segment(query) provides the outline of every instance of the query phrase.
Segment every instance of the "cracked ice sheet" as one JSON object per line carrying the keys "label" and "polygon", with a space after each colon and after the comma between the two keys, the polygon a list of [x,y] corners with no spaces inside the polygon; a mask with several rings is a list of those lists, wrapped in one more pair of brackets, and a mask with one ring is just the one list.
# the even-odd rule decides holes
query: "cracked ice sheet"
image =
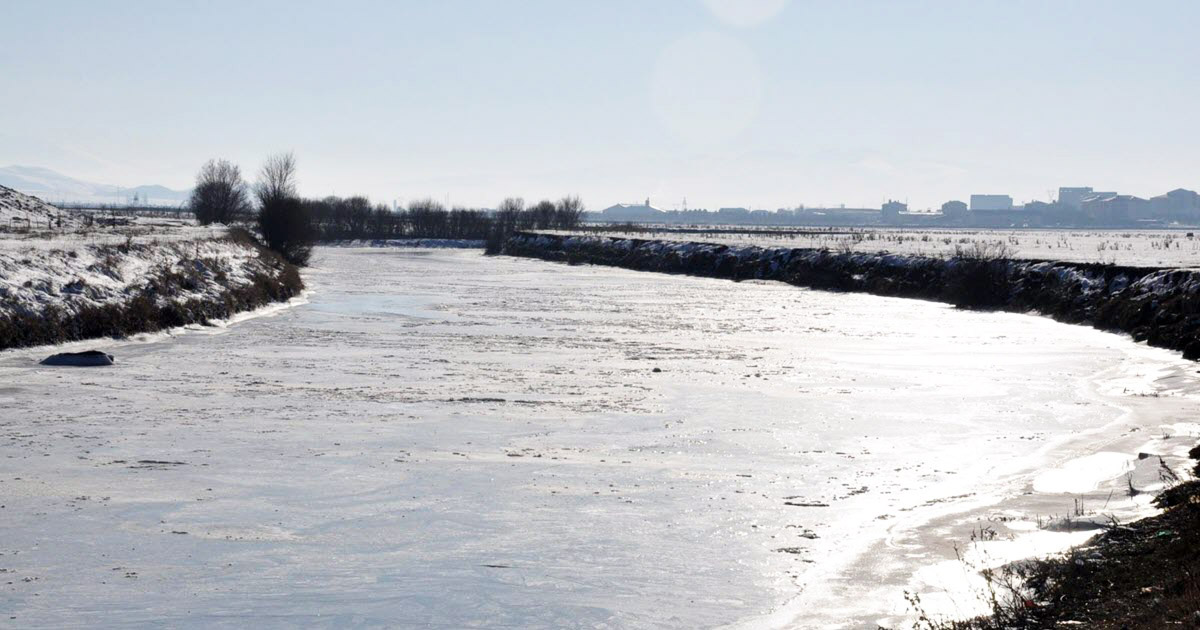
{"label": "cracked ice sheet", "polygon": [[[480,256],[477,252],[321,249],[307,277],[310,303],[231,326],[221,335],[186,334],[150,343],[96,342],[118,357],[113,369],[74,370],[37,367],[44,350],[0,353],[0,626],[183,626],[704,627],[735,623],[805,627],[860,625],[891,611],[877,589],[899,590],[920,567],[949,554],[953,540],[924,538],[901,548],[880,545],[900,514],[906,529],[986,495],[1021,496],[1032,470],[1088,451],[1077,437],[1099,427],[1144,422],[1098,392],[1097,375],[1131,364],[1174,367],[1179,360],[1103,333],[1028,316],[958,312],[940,304],[808,291],[776,284],[731,282]],[[877,570],[857,562],[867,550],[887,567]],[[1145,403],[1191,404],[1176,396]]]}

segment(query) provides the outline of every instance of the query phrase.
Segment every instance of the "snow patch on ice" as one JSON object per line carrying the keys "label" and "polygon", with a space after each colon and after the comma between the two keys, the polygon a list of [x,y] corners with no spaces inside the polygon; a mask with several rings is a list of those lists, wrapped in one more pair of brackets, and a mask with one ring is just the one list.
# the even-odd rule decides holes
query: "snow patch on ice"
{"label": "snow patch on ice", "polygon": [[[1068,548],[1082,544],[1097,533],[1091,530],[1060,532],[1038,530],[1014,538],[972,542],[963,548],[961,559],[941,561],[915,571],[913,586],[917,589],[924,612],[936,618],[962,619],[989,614],[992,591],[1002,597],[1007,594],[999,584],[990,584],[983,574],[985,569],[995,569],[1020,560],[1033,557],[1046,557]],[[897,595],[894,605],[897,610],[904,610],[908,604]]]}
{"label": "snow patch on ice", "polygon": [[1190,422],[1177,422],[1179,423],[1167,424],[1162,425],[1162,429],[1170,435],[1196,437],[1200,437],[1200,423]]}
{"label": "snow patch on ice", "polygon": [[1107,451],[1103,451],[1072,460],[1062,465],[1039,474],[1033,481],[1033,489],[1038,492],[1047,493],[1082,493],[1095,490],[1101,482],[1113,479],[1133,470],[1133,463],[1136,459],[1136,455]]}

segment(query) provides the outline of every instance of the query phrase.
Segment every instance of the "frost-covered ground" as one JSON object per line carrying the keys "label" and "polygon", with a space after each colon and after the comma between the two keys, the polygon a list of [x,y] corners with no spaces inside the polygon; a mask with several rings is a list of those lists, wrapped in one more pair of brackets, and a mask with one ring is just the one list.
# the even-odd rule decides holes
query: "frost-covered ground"
{"label": "frost-covered ground", "polygon": [[[77,370],[36,366],[49,349],[0,353],[0,625],[15,627],[169,626],[606,627],[864,627],[905,616],[904,588],[951,614],[974,612],[953,545],[975,560],[1053,549],[1084,537],[1037,527],[1083,503],[1082,515],[1128,518],[1145,509],[1146,496],[1125,497],[1126,474],[1143,491],[1158,483],[1156,453],[1173,465],[1199,433],[1195,365],[1118,336],[1023,315],[961,312],[936,303],[810,291],[777,284],[715,280],[481,256],[477,251],[322,248],[309,275],[310,303],[231,327],[139,342],[79,344],[116,354],[114,368]],[[983,524],[998,533],[979,546],[967,542]]]}
{"label": "frost-covered ground", "polygon": [[25,253],[34,254],[73,247],[100,245],[121,245],[129,243],[158,243],[172,241],[190,241],[222,237],[228,232],[227,228],[221,225],[199,226],[193,220],[150,217],[130,217],[130,224],[107,227],[97,225],[89,226],[75,225],[60,230],[25,232],[0,232],[0,252]]}
{"label": "frost-covered ground", "polygon": [[34,197],[0,185],[0,252],[33,255],[50,251],[90,245],[111,245],[154,242],[196,240],[223,236],[227,230],[223,225],[200,226],[189,216],[152,216],[115,212],[96,211],[85,214],[78,211],[63,210]]}
{"label": "frost-covered ground", "polygon": [[[824,248],[837,251],[880,252],[944,256],[954,255],[956,248],[970,249],[976,244],[1003,244],[1015,258],[1076,262],[1094,262],[1156,267],[1200,267],[1200,237],[1192,236],[1185,230],[1084,230],[1076,229],[1002,230],[969,229],[853,228],[796,228],[793,234],[742,234],[711,232],[648,231],[628,232],[616,229],[599,233],[604,235],[651,239],[698,241],[735,245],[755,245],[763,247]],[[730,229],[724,225],[713,230]]]}

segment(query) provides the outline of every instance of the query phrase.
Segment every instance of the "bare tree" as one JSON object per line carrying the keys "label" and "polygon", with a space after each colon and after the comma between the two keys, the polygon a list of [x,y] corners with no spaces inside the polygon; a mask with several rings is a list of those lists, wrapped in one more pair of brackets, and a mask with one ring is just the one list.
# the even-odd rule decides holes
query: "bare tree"
{"label": "bare tree", "polygon": [[189,200],[189,206],[198,221],[204,225],[215,223],[230,223],[245,216],[250,208],[246,183],[242,180],[240,169],[229,161],[221,159],[213,159],[204,164],[197,175],[196,183]]}
{"label": "bare tree", "polygon": [[276,200],[298,197],[295,182],[296,162],[293,152],[279,153],[268,157],[261,168],[258,181],[255,188],[255,192],[260,204],[266,204],[268,200]]}
{"label": "bare tree", "polygon": [[571,195],[572,196],[566,196],[559,200],[556,205],[556,223],[558,228],[566,230],[573,229],[580,223],[584,209],[584,205],[580,197]]}
{"label": "bare tree", "polygon": [[497,227],[500,232],[506,234],[514,230],[522,227],[521,221],[525,208],[525,203],[523,199],[518,197],[510,197],[503,200],[496,211],[495,216]]}
{"label": "bare tree", "polygon": [[447,213],[442,204],[431,198],[410,201],[407,212],[407,218],[411,236],[419,238],[435,238],[443,234],[447,223]]}
{"label": "bare tree", "polygon": [[268,157],[260,172],[260,178],[255,189],[260,205],[258,216],[258,228],[266,245],[279,253],[291,263],[302,266],[308,263],[316,236],[310,209],[297,195],[295,180],[296,161],[293,154],[289,152]]}
{"label": "bare tree", "polygon": [[548,200],[543,200],[531,207],[528,211],[532,215],[535,229],[548,229],[553,227],[556,207],[554,203]]}

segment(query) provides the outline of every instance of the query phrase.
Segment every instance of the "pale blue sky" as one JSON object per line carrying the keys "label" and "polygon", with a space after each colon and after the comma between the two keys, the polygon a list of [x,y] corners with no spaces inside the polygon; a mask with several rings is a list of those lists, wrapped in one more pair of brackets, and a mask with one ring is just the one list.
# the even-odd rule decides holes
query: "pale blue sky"
{"label": "pale blue sky", "polygon": [[210,157],[228,157],[252,173],[267,153],[292,148],[299,158],[301,191],[309,195],[366,193],[377,201],[432,196],[460,204],[493,206],[507,194],[536,198],[579,193],[591,209],[649,197],[660,207],[741,205],[767,208],[840,203],[875,206],[889,196],[926,208],[976,192],[1010,193],[1020,201],[1043,198],[1060,185],[1087,185],[1147,196],[1180,186],[1200,189],[1200,48],[1195,39],[1200,10],[1198,2],[945,1],[601,0],[370,2],[4,1],[0,32],[0,163],[44,166],[84,179],[122,185],[157,183],[185,189],[200,164]]}

